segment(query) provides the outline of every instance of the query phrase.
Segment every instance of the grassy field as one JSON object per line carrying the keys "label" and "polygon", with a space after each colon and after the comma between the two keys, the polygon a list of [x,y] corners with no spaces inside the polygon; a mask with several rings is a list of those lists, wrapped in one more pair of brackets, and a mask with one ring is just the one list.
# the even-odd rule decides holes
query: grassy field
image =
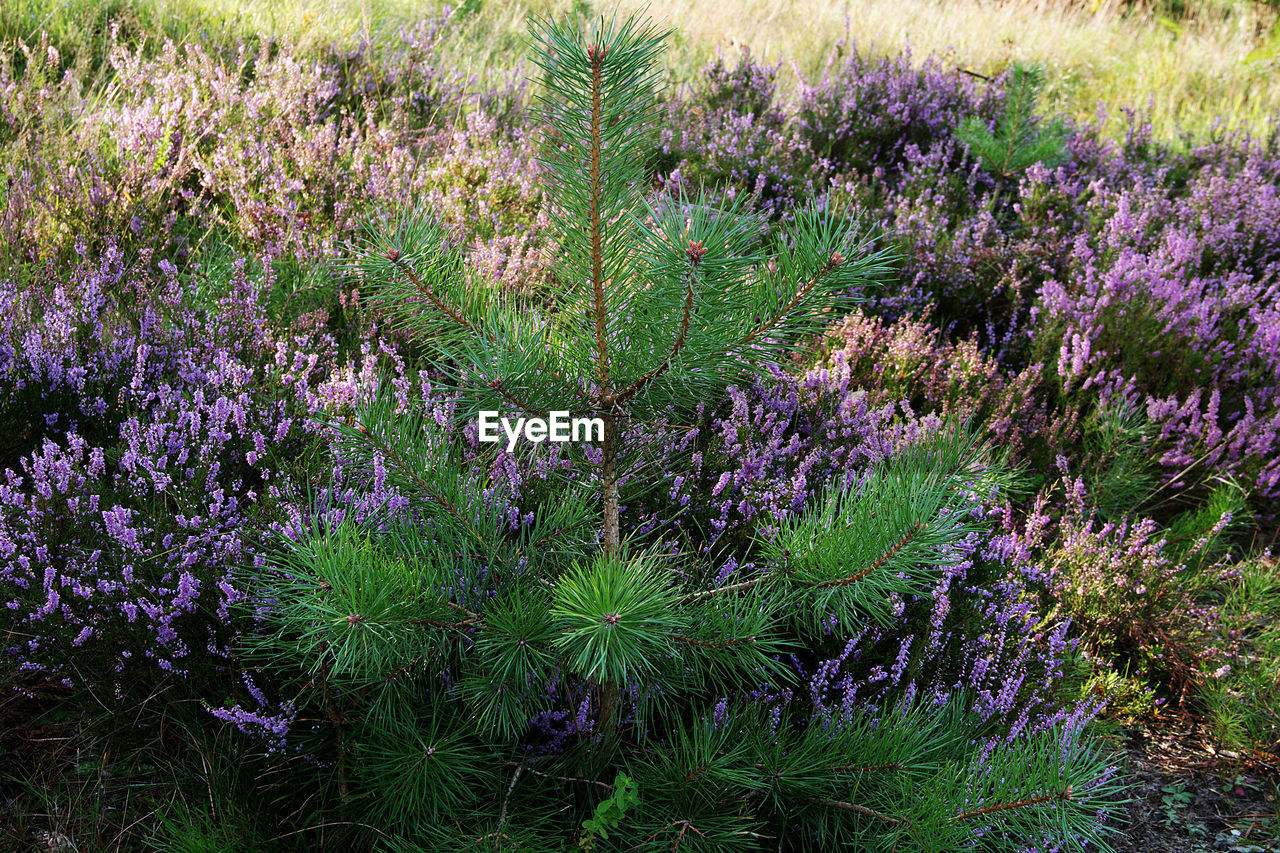
{"label": "grassy field", "polygon": [[[841,39],[890,54],[908,47],[918,62],[931,54],[979,74],[996,74],[1014,60],[1042,62],[1048,70],[1047,107],[1081,120],[1094,120],[1101,102],[1112,108],[1108,129],[1116,133],[1122,124],[1117,108],[1131,107],[1146,111],[1158,136],[1170,139],[1186,131],[1198,137],[1220,125],[1261,129],[1280,112],[1280,30],[1275,5],[1248,0],[1190,4],[1178,11],[1138,8],[1107,0],[1075,4],[1025,0],[994,3],[977,0],[898,0],[894,2],[825,2],[821,0],[618,0],[620,11],[644,10],[677,31],[667,59],[672,82],[686,81],[716,52],[749,49],[759,57],[786,62],[784,85],[795,85],[794,71],[815,75]],[[0,10],[0,41],[34,40],[47,31],[54,46],[89,66],[110,19],[125,20],[125,36],[158,42],[162,37],[228,44],[265,35],[285,39],[304,50],[382,39],[438,7],[411,0],[73,0],[56,4],[39,0],[9,0]],[[464,0],[456,9],[465,22],[449,48],[458,68],[484,75],[490,68],[508,68],[522,51],[526,15],[608,11],[608,5],[584,0]]]}
{"label": "grassy field", "polygon": [[649,7],[651,13],[681,29],[686,39],[680,58],[693,67],[700,53],[740,43],[761,54],[792,58],[806,75],[818,70],[838,38],[890,53],[909,48],[917,58],[944,53],[957,65],[984,74],[996,73],[1013,60],[1039,61],[1048,68],[1047,104],[1076,118],[1092,119],[1099,101],[1115,106],[1146,106],[1150,98],[1153,122],[1161,134],[1169,135],[1179,128],[1205,129],[1221,114],[1239,123],[1257,122],[1280,110],[1280,84],[1274,49],[1259,48],[1272,16],[1261,8],[1243,5],[1180,23],[1156,14],[1118,15],[1104,2],[1092,12],[1080,6],[1020,0],[1005,3],[916,1],[827,3],[780,0],[655,0],[622,0],[625,8]]}

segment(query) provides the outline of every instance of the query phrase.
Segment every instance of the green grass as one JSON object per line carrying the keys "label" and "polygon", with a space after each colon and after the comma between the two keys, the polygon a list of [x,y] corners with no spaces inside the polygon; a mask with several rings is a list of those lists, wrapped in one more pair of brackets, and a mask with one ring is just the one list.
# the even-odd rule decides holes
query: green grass
{"label": "green grass", "polygon": [[[228,724],[217,723],[199,704],[157,692],[150,702],[124,713],[110,702],[93,702],[84,697],[45,698],[36,702],[11,698],[0,709],[0,853],[39,850],[33,841],[48,845],[42,849],[98,853],[155,850],[177,853],[271,851],[270,805],[251,796],[255,776],[264,769],[264,762],[251,756],[248,740]],[[260,815],[246,811],[246,805],[262,809]]]}
{"label": "green grass", "polygon": [[1220,676],[1206,673],[1202,693],[1209,721],[1219,739],[1224,745],[1246,752],[1280,753],[1280,569],[1273,558],[1248,561],[1241,566],[1241,578],[1226,596],[1226,630],[1235,632],[1241,643],[1240,649],[1230,662],[1230,671]]}

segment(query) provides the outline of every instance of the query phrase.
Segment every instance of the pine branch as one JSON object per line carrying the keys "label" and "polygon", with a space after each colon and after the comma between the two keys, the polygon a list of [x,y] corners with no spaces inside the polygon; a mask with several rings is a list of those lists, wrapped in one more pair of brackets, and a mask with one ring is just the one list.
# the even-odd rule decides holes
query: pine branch
{"label": "pine branch", "polygon": [[[895,762],[891,763],[870,765],[838,765],[816,768],[812,769],[816,772],[872,772],[892,770],[900,771],[905,769],[905,765]],[[759,768],[764,765],[754,765]]]}
{"label": "pine branch", "polygon": [[723,594],[745,591],[753,588],[766,579],[763,575],[746,581],[689,594],[681,602],[690,603]]}
{"label": "pine branch", "polygon": [[705,641],[693,639],[677,634],[670,634],[670,638],[676,641],[703,648],[716,648],[746,643],[757,642],[758,638],[755,636],[736,638],[718,641]]}
{"label": "pine branch", "polygon": [[610,380],[606,334],[605,299],[603,275],[603,254],[601,224],[601,137],[603,65],[606,48],[587,47],[587,52],[591,66],[590,159],[590,193],[589,222],[591,246],[591,279],[594,303],[594,317],[597,353],[598,377],[601,399],[610,392]]}
{"label": "pine branch", "polygon": [[404,262],[401,254],[395,250],[391,250],[385,255],[399,271],[400,270],[423,296],[444,315],[467,331],[472,333],[481,334],[471,323],[461,316],[460,312],[448,305],[435,293],[433,289],[422,281],[413,268]]}
{"label": "pine branch", "polygon": [[517,767],[507,788],[502,801],[499,817],[494,834],[496,838],[500,838],[503,827],[506,821],[509,803],[511,795],[526,765],[526,761],[522,761]]}
{"label": "pine branch", "polygon": [[652,840],[665,830],[677,827],[680,827],[679,831],[671,849],[672,853],[677,853],[679,847],[687,830],[691,829],[702,838],[707,838],[706,834],[693,825],[688,819],[671,822],[651,834],[644,839],[646,843]]}
{"label": "pine branch", "polygon": [[415,484],[445,508],[447,512],[465,528],[485,550],[490,550],[490,544],[485,538],[453,503],[419,473],[416,466],[412,466],[389,445],[374,431],[369,430],[363,425],[359,425],[358,431],[374,445],[376,449],[394,463],[400,471],[410,478]]}
{"label": "pine branch", "polygon": [[638,378],[627,388],[618,394],[616,402],[622,406],[638,393],[653,380],[665,374],[685,346],[689,330],[694,297],[694,284],[697,269],[706,250],[700,242],[691,241],[687,253],[690,260],[689,270],[686,275],[685,298],[679,331],[668,355],[660,364],[647,373]]}
{"label": "pine branch", "polygon": [[1074,800],[1073,786],[1067,786],[1063,791],[1015,801],[984,807],[970,812],[966,812],[956,816],[952,819],[957,822],[968,820],[998,812],[1028,807],[1049,802]]}
{"label": "pine branch", "polygon": [[752,331],[737,344],[738,347],[745,346],[758,337],[766,333],[775,327],[820,283],[822,279],[845,259],[837,252],[833,252],[830,258],[817,274],[801,287],[787,304],[769,320]]}
{"label": "pine branch", "polygon": [[683,781],[682,785],[686,786],[696,778],[709,770],[710,766],[704,763],[700,765],[688,774]]}
{"label": "pine branch", "polygon": [[489,382],[488,387],[494,390],[504,400],[516,409],[530,415],[537,417],[546,416],[550,411],[546,409],[538,409],[516,397],[512,394],[502,387],[502,378],[500,377]]}
{"label": "pine branch", "polygon": [[814,804],[849,812],[876,819],[892,825],[910,826],[910,822],[904,818],[898,818],[858,804],[822,798],[810,797],[807,801]]}
{"label": "pine branch", "polygon": [[566,776],[553,774],[537,770],[530,766],[527,766],[528,762],[526,762],[526,772],[543,778],[572,783],[594,785],[609,791],[614,790],[614,785],[595,779],[577,776]]}
{"label": "pine branch", "polygon": [[868,576],[908,545],[925,526],[922,522],[917,520],[909,530],[881,556],[865,569],[843,578],[823,582],[818,584],[819,587],[829,587],[842,586],[854,583]]}
{"label": "pine branch", "polygon": [[[413,667],[417,665],[421,662],[421,658],[415,658],[415,659],[391,672],[386,675],[382,682],[384,686],[399,677],[411,671]],[[363,697],[363,690],[360,695]]]}
{"label": "pine branch", "polygon": [[1007,176],[1010,172],[1016,146],[1022,142],[1020,124],[1029,117],[1028,88],[1031,84],[1030,74],[1015,67],[1015,80],[1018,85],[1010,106],[1006,109],[1005,118],[1001,129],[1007,140],[1001,172]]}
{"label": "pine branch", "polygon": [[343,727],[343,720],[332,697],[329,681],[329,665],[327,659],[322,659],[320,677],[323,703],[328,720],[334,729],[339,755],[338,768],[340,795],[344,802],[350,799],[351,795],[346,769],[346,750],[344,746]]}
{"label": "pine branch", "polygon": [[407,624],[422,626],[447,628],[457,630],[471,627],[476,623],[471,620],[465,620],[457,622],[447,622],[439,620],[423,619],[414,619],[410,620],[382,620],[377,624],[393,624],[398,621],[402,621]]}
{"label": "pine branch", "polygon": [[444,598],[444,603],[451,608],[458,610],[466,615],[467,619],[467,622],[478,622],[480,618],[479,615],[458,604]]}

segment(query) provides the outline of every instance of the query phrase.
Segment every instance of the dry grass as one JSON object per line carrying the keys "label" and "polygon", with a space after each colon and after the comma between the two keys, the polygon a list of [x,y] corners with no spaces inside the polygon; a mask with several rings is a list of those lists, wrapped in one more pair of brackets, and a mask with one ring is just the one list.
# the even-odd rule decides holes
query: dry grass
{"label": "dry grass", "polygon": [[[860,48],[889,54],[909,47],[917,62],[934,53],[953,64],[986,74],[999,71],[1012,60],[1041,61],[1049,71],[1045,106],[1080,119],[1093,119],[1100,101],[1112,107],[1111,131],[1123,124],[1116,107],[1147,108],[1158,135],[1168,138],[1185,129],[1201,134],[1220,118],[1228,124],[1258,127],[1280,112],[1280,29],[1274,7],[1251,0],[1198,0],[1195,19],[1176,22],[1149,12],[1121,14],[1121,0],[1087,0],[1094,8],[1062,0],[616,0],[622,12],[644,12],[677,31],[667,60],[673,80],[689,80],[716,51],[748,47],[759,57],[787,62],[784,85],[794,84],[793,68],[808,76],[819,71],[839,39],[853,40]],[[68,0],[0,0],[0,36],[78,27],[90,8],[100,17],[124,6],[143,12],[147,26],[181,38],[252,38],[257,32],[285,37],[302,49],[332,42],[393,38],[397,28],[440,8],[435,0]],[[449,47],[451,65],[482,74],[512,68],[524,54],[525,19],[528,13],[608,12],[615,0],[452,0],[463,8],[462,33]]]}
{"label": "dry grass", "polygon": [[682,35],[671,58],[677,74],[684,77],[716,50],[746,45],[759,56],[787,59],[808,75],[818,70],[838,39],[849,39],[876,52],[896,52],[909,47],[916,59],[942,53],[953,64],[987,74],[1001,70],[1012,60],[1039,61],[1049,70],[1045,104],[1080,119],[1093,118],[1100,100],[1112,106],[1149,107],[1158,134],[1169,137],[1180,127],[1203,132],[1221,115],[1233,123],[1259,123],[1280,112],[1280,62],[1268,47],[1268,29],[1273,27],[1275,13],[1255,4],[1234,4],[1193,21],[1176,23],[1152,14],[1122,16],[1103,3],[1096,11],[1054,3],[1008,0],[998,3],[973,0],[689,0],[620,0],[621,8],[630,11],[646,8],[653,17],[679,29]]}

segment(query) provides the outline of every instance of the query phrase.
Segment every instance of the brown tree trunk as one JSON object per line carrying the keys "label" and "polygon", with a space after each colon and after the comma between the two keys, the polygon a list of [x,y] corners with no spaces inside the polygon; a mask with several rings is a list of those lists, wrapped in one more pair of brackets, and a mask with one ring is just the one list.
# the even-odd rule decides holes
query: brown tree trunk
{"label": "brown tree trunk", "polygon": [[[615,412],[611,410],[604,413],[604,437],[602,447],[602,488],[603,516],[602,547],[607,558],[613,559],[618,556],[620,541],[619,507],[617,475],[617,420]],[[619,685],[609,681],[602,681],[597,692],[598,706],[596,716],[596,732],[600,745],[597,755],[602,764],[598,770],[603,770],[613,753],[617,743],[616,731],[620,698]]]}
{"label": "brown tree trunk", "polygon": [[620,539],[617,464],[617,420],[614,411],[609,411],[604,414],[604,435],[602,447],[602,482],[603,520],[602,543],[605,554],[610,557],[614,557],[618,554]]}

